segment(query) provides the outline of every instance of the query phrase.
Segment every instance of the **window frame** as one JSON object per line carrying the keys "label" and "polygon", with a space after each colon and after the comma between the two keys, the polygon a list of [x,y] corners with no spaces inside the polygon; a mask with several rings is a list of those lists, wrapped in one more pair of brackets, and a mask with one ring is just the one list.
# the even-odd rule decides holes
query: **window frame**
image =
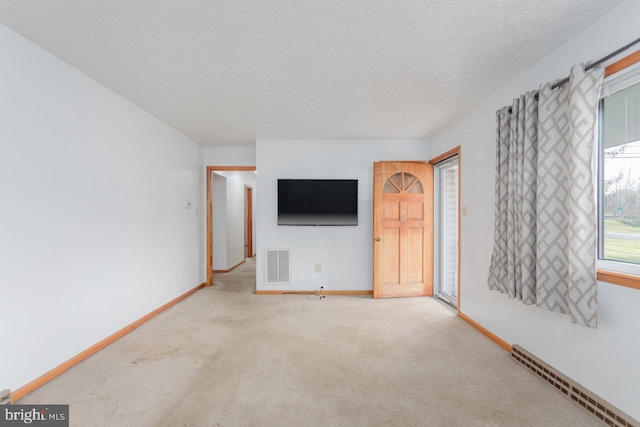
{"label": "window frame", "polygon": [[[604,231],[603,226],[604,222],[600,221],[604,212],[604,200],[603,189],[604,181],[601,177],[604,165],[604,150],[602,145],[603,135],[603,128],[600,121],[602,116],[604,104],[601,97],[599,105],[599,125],[597,147],[597,180],[596,184],[598,193],[597,202],[598,228],[598,241],[596,265],[597,267],[597,279],[600,281],[622,286],[628,287],[640,290],[640,265],[625,262],[601,259],[600,256],[603,256],[603,244],[602,239]],[[639,62],[640,62],[640,50],[631,54],[610,65],[605,68],[605,78],[625,69]]]}

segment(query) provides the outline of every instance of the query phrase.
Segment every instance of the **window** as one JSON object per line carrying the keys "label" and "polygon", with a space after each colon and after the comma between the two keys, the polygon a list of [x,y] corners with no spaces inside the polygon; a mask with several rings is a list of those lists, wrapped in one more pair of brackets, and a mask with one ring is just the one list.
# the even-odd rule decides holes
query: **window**
{"label": "window", "polygon": [[619,73],[613,75],[603,84],[603,96],[600,102],[599,121],[600,125],[598,151],[598,218],[599,228],[598,251],[598,268],[640,276],[640,63]]}

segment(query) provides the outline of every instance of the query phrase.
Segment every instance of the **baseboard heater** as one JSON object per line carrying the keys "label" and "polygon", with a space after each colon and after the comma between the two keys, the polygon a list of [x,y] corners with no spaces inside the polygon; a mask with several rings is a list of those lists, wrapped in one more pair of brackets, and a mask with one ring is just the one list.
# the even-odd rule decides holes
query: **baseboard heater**
{"label": "baseboard heater", "polygon": [[11,404],[11,391],[6,389],[0,391],[0,405],[4,405]]}
{"label": "baseboard heater", "polygon": [[549,383],[573,401],[591,414],[610,426],[623,427],[640,427],[640,423],[636,420],[560,372],[539,359],[518,345],[513,345],[511,355],[512,359],[519,363],[529,370]]}

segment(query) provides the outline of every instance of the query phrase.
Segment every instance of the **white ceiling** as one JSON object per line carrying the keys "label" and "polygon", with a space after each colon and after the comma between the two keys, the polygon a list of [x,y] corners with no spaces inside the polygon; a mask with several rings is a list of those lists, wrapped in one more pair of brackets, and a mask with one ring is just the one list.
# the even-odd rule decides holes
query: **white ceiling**
{"label": "white ceiling", "polygon": [[1,22],[205,146],[253,146],[258,138],[284,139],[425,138],[518,75],[622,2],[621,0],[289,0],[134,0],[0,0]]}

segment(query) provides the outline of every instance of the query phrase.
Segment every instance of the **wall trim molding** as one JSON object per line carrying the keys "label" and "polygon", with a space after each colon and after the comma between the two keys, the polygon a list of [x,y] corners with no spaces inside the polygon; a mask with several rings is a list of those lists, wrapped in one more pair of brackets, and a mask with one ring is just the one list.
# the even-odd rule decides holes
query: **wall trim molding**
{"label": "wall trim molding", "polygon": [[512,352],[512,346],[508,343],[472,319],[466,315],[461,312],[458,312],[458,316],[464,320],[468,323],[473,327],[493,341],[504,349],[510,353]]}
{"label": "wall trim molding", "polygon": [[640,50],[637,50],[621,59],[607,66],[606,66],[604,75],[607,77],[618,72],[635,64],[640,62]]}
{"label": "wall trim molding", "polygon": [[320,291],[306,290],[256,290],[255,294],[260,295],[313,295],[317,293],[320,295],[373,295],[373,290],[324,290],[324,289]]}
{"label": "wall trim molding", "polygon": [[460,154],[461,150],[461,146],[459,145],[455,147],[442,154],[437,156],[430,160],[429,159],[429,163],[435,165],[435,164]]}
{"label": "wall trim molding", "polygon": [[597,280],[605,282],[612,284],[623,286],[635,289],[640,289],[640,277],[637,276],[613,271],[598,269],[597,272]]}
{"label": "wall trim molding", "polygon": [[170,308],[193,294],[204,287],[206,283],[202,283],[144,316],[107,337],[49,371],[11,393],[11,401],[15,402],[84,360],[116,341],[154,317]]}
{"label": "wall trim molding", "polygon": [[242,261],[238,263],[230,268],[226,270],[213,270],[213,273],[227,273],[233,270],[244,263],[245,263],[245,260],[242,260]]}

